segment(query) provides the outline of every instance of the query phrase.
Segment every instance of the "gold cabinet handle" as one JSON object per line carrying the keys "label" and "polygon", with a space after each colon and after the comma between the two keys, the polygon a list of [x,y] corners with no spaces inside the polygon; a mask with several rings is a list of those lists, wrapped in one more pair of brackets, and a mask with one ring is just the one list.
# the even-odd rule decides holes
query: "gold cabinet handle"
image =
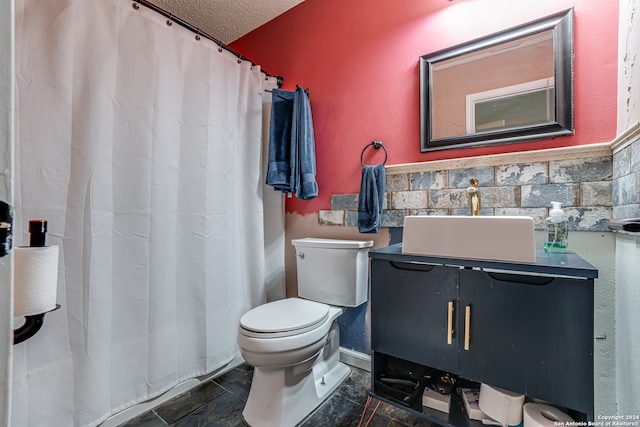
{"label": "gold cabinet handle", "polygon": [[470,325],[471,313],[471,309],[470,305],[467,305],[465,309],[465,329],[464,346],[464,350],[469,350],[470,346]]}
{"label": "gold cabinet handle", "polygon": [[448,304],[448,326],[447,345],[451,345],[453,341],[452,342],[454,332],[453,327],[454,305],[453,301],[449,301]]}

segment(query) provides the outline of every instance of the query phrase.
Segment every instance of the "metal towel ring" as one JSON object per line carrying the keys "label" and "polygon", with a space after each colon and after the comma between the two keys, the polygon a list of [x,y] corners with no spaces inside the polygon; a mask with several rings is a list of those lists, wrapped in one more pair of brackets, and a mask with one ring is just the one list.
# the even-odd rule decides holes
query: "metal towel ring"
{"label": "metal towel ring", "polygon": [[381,148],[384,150],[385,154],[385,158],[382,165],[386,164],[387,159],[388,157],[388,153],[385,146],[383,145],[381,141],[377,140],[375,140],[365,146],[362,151],[361,154],[360,161],[361,159],[361,164],[364,168],[365,165],[363,160],[363,156],[366,150],[371,146],[373,146],[373,148],[377,150]]}

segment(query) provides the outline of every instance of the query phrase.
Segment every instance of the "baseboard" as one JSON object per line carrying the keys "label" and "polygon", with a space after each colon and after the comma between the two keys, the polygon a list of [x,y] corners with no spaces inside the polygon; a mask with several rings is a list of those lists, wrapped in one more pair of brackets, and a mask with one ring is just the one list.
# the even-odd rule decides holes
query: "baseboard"
{"label": "baseboard", "polygon": [[175,386],[161,395],[155,398],[126,409],[111,416],[98,426],[102,427],[115,427],[149,411],[154,408],[187,391],[205,382],[215,378],[223,374],[244,363],[244,359],[239,355],[224,366],[208,374],[202,376],[189,379]]}
{"label": "baseboard", "polygon": [[348,349],[341,347],[340,350],[340,361],[348,365],[370,372],[371,370],[371,356],[354,350]]}

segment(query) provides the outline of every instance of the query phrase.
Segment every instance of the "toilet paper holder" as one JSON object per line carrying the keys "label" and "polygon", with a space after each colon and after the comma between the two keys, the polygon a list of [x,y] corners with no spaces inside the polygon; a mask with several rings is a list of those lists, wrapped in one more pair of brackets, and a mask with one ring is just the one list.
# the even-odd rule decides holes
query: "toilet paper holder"
{"label": "toilet paper holder", "polygon": [[57,303],[55,308],[46,312],[41,313],[32,315],[24,316],[25,323],[17,329],[14,330],[14,339],[13,344],[15,345],[20,343],[32,337],[39,331],[42,326],[44,322],[44,318],[45,314],[58,310],[61,306]]}
{"label": "toilet paper holder", "polygon": [[[55,304],[54,308],[49,308],[54,304],[50,304],[45,311],[23,315],[25,321],[18,329],[14,329],[14,345],[18,344],[34,336],[40,330],[43,325],[45,315],[61,308],[60,304]],[[47,228],[47,220],[33,220],[29,222],[30,243],[29,247],[38,248],[46,248],[45,244]],[[53,297],[55,302],[55,290],[57,278],[53,286]],[[55,264],[57,264],[57,249],[56,247],[55,258]],[[46,307],[40,307],[41,310]]]}

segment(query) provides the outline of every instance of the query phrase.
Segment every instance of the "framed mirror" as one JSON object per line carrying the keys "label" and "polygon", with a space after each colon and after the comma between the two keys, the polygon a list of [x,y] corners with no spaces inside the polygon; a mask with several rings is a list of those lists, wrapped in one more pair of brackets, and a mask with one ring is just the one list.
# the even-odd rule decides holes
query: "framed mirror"
{"label": "framed mirror", "polygon": [[568,10],[530,23],[447,49],[420,57],[421,152],[448,149],[503,144],[553,138],[559,136],[573,134],[573,10]]}

